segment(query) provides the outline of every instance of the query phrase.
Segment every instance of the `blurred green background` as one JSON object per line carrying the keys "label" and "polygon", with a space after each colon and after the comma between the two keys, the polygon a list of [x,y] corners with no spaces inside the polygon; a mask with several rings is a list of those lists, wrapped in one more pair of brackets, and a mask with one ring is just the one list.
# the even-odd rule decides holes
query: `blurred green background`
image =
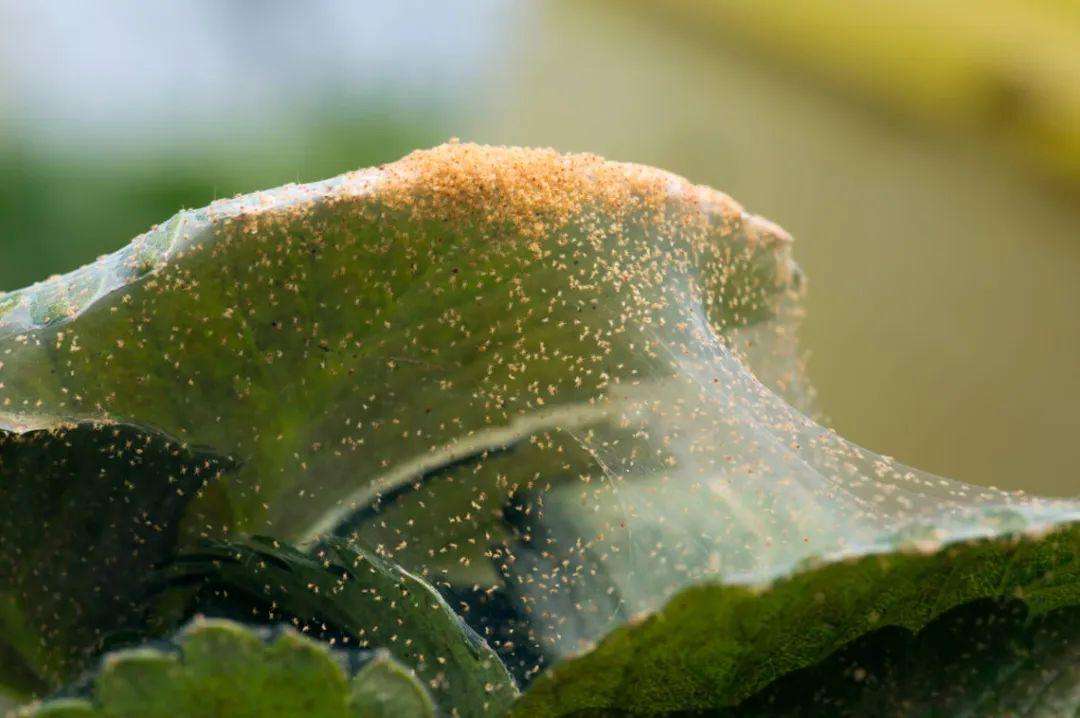
{"label": "blurred green background", "polygon": [[89,261],[184,207],[291,181],[308,181],[392,159],[454,136],[479,142],[549,146],[653,164],[719,188],[790,230],[811,283],[802,335],[822,411],[841,435],[922,468],[978,483],[1058,494],[1080,493],[1080,7],[1074,0],[967,0],[889,4],[867,0],[700,0],[522,3],[504,0],[441,3],[311,2],[0,2],[0,289],[12,289]]}

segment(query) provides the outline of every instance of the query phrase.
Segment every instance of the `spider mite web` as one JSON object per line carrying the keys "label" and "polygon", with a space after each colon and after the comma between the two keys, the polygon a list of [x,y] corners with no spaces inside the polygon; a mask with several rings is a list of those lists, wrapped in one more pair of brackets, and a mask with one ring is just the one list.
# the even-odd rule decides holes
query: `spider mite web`
{"label": "spider mite web", "polygon": [[[1044,528],[1079,516],[1077,503],[1002,492],[930,475],[858,447],[811,419],[811,392],[800,370],[796,332],[804,283],[787,234],[720,193],[651,168],[547,151],[451,144],[327,181],[248,195],[177,215],[118,252],[70,274],[0,297],[0,421],[13,470],[34,431],[61,434],[71,426],[138,427],[228,461],[183,468],[182,501],[152,502],[141,483],[181,479],[126,471],[143,449],[136,439],[110,443],[107,463],[88,465],[117,513],[100,536],[84,537],[78,501],[48,509],[57,540],[43,543],[12,518],[0,523],[8,557],[0,579],[28,607],[47,595],[92,596],[72,570],[72,546],[92,546],[83,563],[114,564],[129,524],[171,536],[157,551],[181,551],[205,538],[257,532],[310,549],[331,534],[364,546],[435,586],[524,681],[549,662],[591,646],[614,626],[660,606],[679,589],[701,582],[758,583],[782,576],[809,562],[915,546],[926,551],[956,540]],[[87,606],[50,606],[40,630],[82,626]],[[138,588],[135,570],[111,587],[119,596]],[[18,493],[7,493],[5,513],[18,514]]]}

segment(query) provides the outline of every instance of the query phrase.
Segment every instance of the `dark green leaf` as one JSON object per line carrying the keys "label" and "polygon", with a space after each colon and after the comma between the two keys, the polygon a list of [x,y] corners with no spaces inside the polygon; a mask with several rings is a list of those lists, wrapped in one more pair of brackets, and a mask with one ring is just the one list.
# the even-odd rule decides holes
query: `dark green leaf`
{"label": "dark green leaf", "polygon": [[290,619],[306,632],[345,647],[385,648],[424,680],[443,711],[464,716],[502,715],[518,693],[498,655],[457,616],[434,589],[417,577],[365,551],[352,549],[332,540],[318,548],[315,556],[300,553],[286,544],[269,539],[255,538],[242,542],[208,542],[198,554],[181,556],[165,573],[172,587],[195,588],[193,611],[214,613],[229,610],[245,614],[237,617],[272,622]]}
{"label": "dark green leaf", "polygon": [[[934,553],[908,551],[832,563],[762,587],[707,585],[686,589],[655,614],[614,631],[591,652],[562,664],[539,678],[515,708],[515,715],[568,715],[587,710],[612,710],[655,715],[678,710],[708,710],[735,706],[786,675],[821,662],[845,646],[887,626],[918,633],[948,611],[980,599],[1012,599],[1023,603],[1032,618],[1046,617],[1045,630],[1062,630],[1060,649],[1072,656],[1080,649],[1074,623],[1080,604],[1080,524],[1045,536],[962,543]],[[996,674],[971,681],[970,707],[1001,700],[1030,686],[1013,685]],[[908,678],[907,697],[914,699],[919,680]],[[1000,626],[988,625],[980,629],[991,642]],[[1054,611],[1071,611],[1069,620],[1049,620]],[[1075,691],[1076,671],[1061,677]],[[972,667],[957,659],[957,674]],[[940,642],[940,633],[932,632],[927,640]],[[809,702],[812,694],[807,687],[800,695]],[[1055,658],[1054,671],[1068,668]],[[931,682],[921,682],[921,688],[941,687]]]}
{"label": "dark green leaf", "polygon": [[948,612],[915,634],[895,626],[877,630],[847,645],[818,665],[786,675],[730,711],[731,716],[851,717],[868,716],[1001,716],[1058,718],[1080,713],[1080,608],[1060,609],[1032,618],[1021,601],[975,601]]}
{"label": "dark green leaf", "polygon": [[131,426],[85,423],[17,434],[0,433],[0,586],[4,599],[0,606],[0,642],[8,647],[3,666],[9,681],[22,672],[24,690],[44,692],[88,665],[111,633],[137,629],[142,625],[141,586],[150,569],[171,556],[185,533],[193,534],[214,518],[212,497],[219,496],[218,478],[233,467],[231,460],[189,446],[159,432]]}

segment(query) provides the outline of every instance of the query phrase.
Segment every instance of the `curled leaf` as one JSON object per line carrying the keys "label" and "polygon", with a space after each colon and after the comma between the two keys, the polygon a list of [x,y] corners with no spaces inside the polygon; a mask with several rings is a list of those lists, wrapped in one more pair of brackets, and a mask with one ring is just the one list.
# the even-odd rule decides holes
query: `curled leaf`
{"label": "curled leaf", "polygon": [[383,648],[421,678],[444,713],[471,716],[504,714],[517,695],[516,686],[496,653],[459,617],[436,590],[418,577],[368,552],[331,541],[318,547],[314,555],[306,555],[279,541],[256,537],[242,542],[206,542],[197,553],[181,555],[165,570],[166,596],[176,588],[193,589],[186,612],[210,613],[233,612],[237,618],[272,623],[289,620],[308,634],[347,648]]}

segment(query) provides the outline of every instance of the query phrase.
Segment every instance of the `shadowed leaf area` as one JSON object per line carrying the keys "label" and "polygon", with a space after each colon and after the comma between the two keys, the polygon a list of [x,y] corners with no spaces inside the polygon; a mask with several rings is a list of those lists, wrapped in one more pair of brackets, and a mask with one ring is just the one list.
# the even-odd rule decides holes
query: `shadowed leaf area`
{"label": "shadowed leaf area", "polygon": [[211,492],[213,483],[236,463],[208,451],[189,447],[161,433],[131,426],[84,423],[16,434],[0,432],[0,617],[2,621],[3,666],[19,676],[22,689],[41,692],[88,665],[111,634],[141,627],[144,607],[139,587],[151,570],[173,555],[183,531],[197,532],[207,516],[202,511],[185,513],[192,501]]}
{"label": "shadowed leaf area", "polygon": [[816,666],[787,675],[726,714],[733,716],[1070,716],[1080,710],[1080,607],[1061,609],[1033,618],[1020,601],[978,601],[950,610],[915,634],[897,627],[880,629],[852,642]]}
{"label": "shadowed leaf area", "polygon": [[198,553],[182,555],[162,572],[161,604],[174,614],[167,622],[176,623],[176,613],[227,616],[240,620],[273,623],[287,621],[334,646],[367,648],[383,647],[418,674],[442,710],[466,716],[503,714],[517,695],[516,686],[498,656],[454,612],[430,585],[397,567],[363,550],[350,548],[332,540],[315,548],[312,554],[304,554],[280,542],[258,537],[242,542],[206,542]]}

